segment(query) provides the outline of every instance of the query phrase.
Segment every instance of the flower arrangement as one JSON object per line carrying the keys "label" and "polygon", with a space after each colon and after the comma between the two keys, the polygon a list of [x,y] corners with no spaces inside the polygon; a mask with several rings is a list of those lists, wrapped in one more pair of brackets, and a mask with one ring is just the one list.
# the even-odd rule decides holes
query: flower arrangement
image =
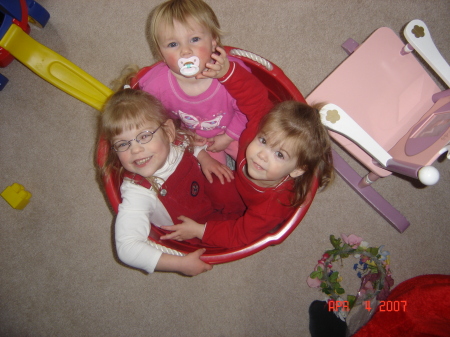
{"label": "flower arrangement", "polygon": [[369,247],[369,244],[359,237],[353,234],[349,236],[342,234],[340,239],[331,234],[330,239],[333,249],[329,250],[324,253],[307,280],[307,284],[313,288],[320,288],[321,291],[328,296],[328,301],[345,301],[341,296],[346,292],[341,285],[342,279],[338,271],[333,271],[333,262],[344,259],[352,255],[360,261],[352,266],[357,273],[357,277],[361,278],[361,286],[356,296],[354,295],[347,295],[348,311],[342,310],[335,311],[335,314],[344,321],[347,316],[349,311],[355,306],[365,301],[370,301],[375,298],[379,301],[385,300],[389,294],[394,282],[391,276],[390,263],[390,253],[384,250],[384,246],[377,247]]}

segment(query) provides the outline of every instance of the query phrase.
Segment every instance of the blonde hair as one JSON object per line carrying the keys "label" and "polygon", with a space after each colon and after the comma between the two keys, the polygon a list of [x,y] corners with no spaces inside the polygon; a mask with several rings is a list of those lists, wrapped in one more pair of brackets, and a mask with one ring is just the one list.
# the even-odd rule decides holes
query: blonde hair
{"label": "blonde hair", "polygon": [[319,186],[324,187],[328,185],[334,178],[334,173],[331,150],[331,143],[329,135],[326,129],[321,122],[319,113],[320,107],[324,104],[319,104],[311,106],[297,101],[285,101],[277,105],[261,120],[259,132],[267,137],[267,141],[270,146],[276,146],[277,144],[288,143],[295,152],[291,155],[297,157],[297,164],[296,168],[301,168],[304,172],[301,176],[294,178],[294,196],[291,202],[291,206],[295,207],[299,206],[304,202],[311,187],[315,175],[319,181]]}
{"label": "blonde hair", "polygon": [[139,66],[132,64],[125,66],[121,72],[121,73],[118,78],[114,79],[111,83],[111,87],[114,92],[118,91],[121,89],[123,89],[124,85],[130,85],[133,78],[136,76],[140,69]]}
{"label": "blonde hair", "polygon": [[147,23],[147,37],[153,57],[157,60],[161,60],[162,58],[157,37],[158,28],[162,25],[165,25],[173,28],[173,24],[174,20],[178,21],[184,25],[188,25],[188,19],[192,18],[196,22],[207,29],[216,41],[218,46],[222,46],[221,39],[223,32],[220,28],[219,22],[214,12],[208,4],[201,0],[169,0],[159,5],[152,10]]}
{"label": "blonde hair", "polygon": [[[140,90],[128,89],[123,89],[113,94],[107,101],[99,117],[98,128],[99,138],[101,137],[107,141],[109,146],[112,146],[112,139],[123,132],[129,130],[142,128],[150,123],[156,126],[161,126],[162,131],[165,139],[169,140],[167,122],[169,118],[166,110],[160,101],[148,93]],[[114,175],[120,180],[123,175],[123,168],[115,151],[110,149],[103,165],[100,169],[100,174],[107,177]],[[176,142],[186,142],[186,137],[182,131],[176,128]],[[153,177],[148,179],[157,192],[156,181]],[[101,146],[99,141],[97,147]]]}

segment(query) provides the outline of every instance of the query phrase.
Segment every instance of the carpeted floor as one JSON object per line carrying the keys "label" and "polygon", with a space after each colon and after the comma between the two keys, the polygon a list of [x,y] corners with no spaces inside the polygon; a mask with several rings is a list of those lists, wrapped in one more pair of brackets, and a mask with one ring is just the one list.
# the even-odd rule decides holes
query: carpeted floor
{"label": "carpeted floor", "polygon": [[[328,235],[357,234],[374,246],[384,245],[391,254],[391,266],[396,284],[417,275],[432,273],[449,274],[446,257],[450,255],[450,164],[444,160],[435,164],[441,174],[441,180],[436,186],[426,187],[398,176],[391,176],[377,182],[374,187],[410,221],[411,226],[401,235],[369,206],[339,177],[329,189],[317,195],[306,217],[285,242],[242,260],[214,267],[212,271],[190,278],[168,273],[145,274],[127,267],[117,261],[111,234],[114,218],[97,180],[94,162],[96,111],[41,79],[15,60],[0,72],[11,80],[0,94],[0,172],[0,190],[17,181],[34,195],[23,211],[12,209],[4,200],[0,200],[0,336],[308,336],[308,307],[313,300],[322,300],[324,296],[307,286],[305,281],[324,251],[330,248]],[[347,56],[340,46],[349,36],[361,43],[377,28],[387,26],[399,34],[406,23],[417,18],[426,22],[437,45],[445,59],[450,61],[450,2],[446,0],[425,1],[419,0],[395,1],[256,0],[238,1],[207,0],[216,13],[227,35],[223,43],[257,53],[277,64],[306,97]],[[148,13],[160,0],[110,1],[71,1],[40,0],[52,16],[44,29],[32,27],[30,36],[67,58],[106,85],[118,75],[123,66],[133,63],[143,66],[153,63],[144,32]],[[366,170],[343,153],[345,159],[362,175]]]}

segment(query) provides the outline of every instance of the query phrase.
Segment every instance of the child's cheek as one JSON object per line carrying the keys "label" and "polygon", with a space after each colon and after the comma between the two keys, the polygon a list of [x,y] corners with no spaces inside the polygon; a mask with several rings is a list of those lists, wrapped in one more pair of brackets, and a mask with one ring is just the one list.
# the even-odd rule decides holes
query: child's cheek
{"label": "child's cheek", "polygon": [[211,56],[213,52],[214,54],[214,50],[212,50],[209,48],[205,48],[204,54],[205,52],[205,57],[206,57],[210,60],[211,60]]}
{"label": "child's cheek", "polygon": [[256,138],[247,146],[246,153],[246,159],[249,160],[251,158],[255,151],[256,146],[255,141],[257,141]]}
{"label": "child's cheek", "polygon": [[195,55],[200,58],[199,59],[205,63],[210,62],[211,60],[212,51],[211,48],[205,47],[201,47],[200,49],[199,47],[195,53]]}
{"label": "child's cheek", "polygon": [[122,165],[122,166],[126,165],[126,154],[123,152],[116,152],[117,155],[119,160]]}
{"label": "child's cheek", "polygon": [[178,63],[178,58],[175,56],[167,56],[165,60],[169,67],[174,70],[179,70]]}

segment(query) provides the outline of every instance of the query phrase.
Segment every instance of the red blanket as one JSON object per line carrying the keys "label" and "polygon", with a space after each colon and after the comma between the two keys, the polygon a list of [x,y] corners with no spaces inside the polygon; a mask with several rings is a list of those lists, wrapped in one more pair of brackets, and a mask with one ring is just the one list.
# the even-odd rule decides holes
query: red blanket
{"label": "red blanket", "polygon": [[374,315],[371,320],[356,333],[353,337],[370,337],[374,336],[393,337],[403,336],[414,337],[446,337],[450,336],[450,275],[423,275],[406,280],[393,289],[383,307],[380,306],[378,311]]}

